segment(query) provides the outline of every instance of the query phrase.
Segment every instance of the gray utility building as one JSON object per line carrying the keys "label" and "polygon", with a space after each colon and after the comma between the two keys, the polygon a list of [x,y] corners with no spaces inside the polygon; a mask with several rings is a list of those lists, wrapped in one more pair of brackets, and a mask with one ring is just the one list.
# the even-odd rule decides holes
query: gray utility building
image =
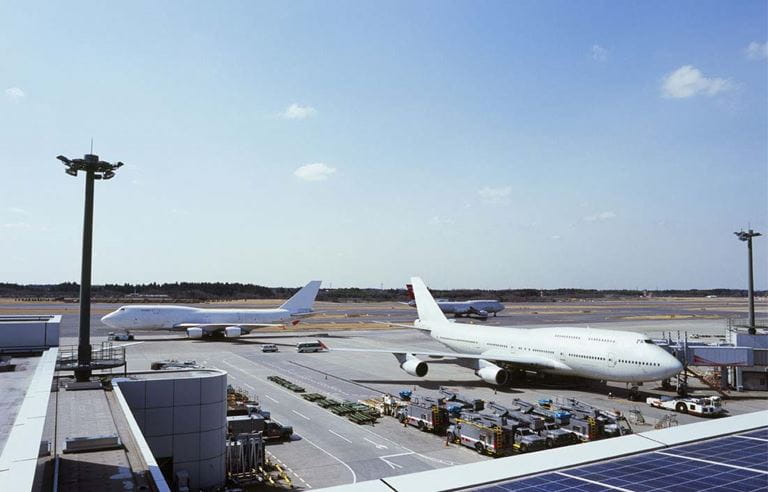
{"label": "gray utility building", "polygon": [[137,423],[159,466],[166,476],[173,477],[176,486],[187,486],[191,489],[214,488],[224,486],[226,474],[225,461],[227,429],[226,422],[227,375],[224,371],[212,369],[132,373],[130,378],[115,378],[112,383],[122,393]]}

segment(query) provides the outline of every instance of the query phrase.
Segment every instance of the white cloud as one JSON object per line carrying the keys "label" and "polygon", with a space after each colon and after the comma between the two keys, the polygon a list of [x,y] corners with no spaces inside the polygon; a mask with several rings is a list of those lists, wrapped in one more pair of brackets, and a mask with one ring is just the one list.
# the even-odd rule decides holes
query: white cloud
{"label": "white cloud", "polygon": [[591,55],[592,59],[601,62],[606,60],[608,55],[608,50],[605,48],[597,44],[593,44],[591,48]]}
{"label": "white cloud", "polygon": [[25,92],[21,89],[17,87],[12,87],[5,90],[5,94],[7,99],[13,102],[19,102],[23,100],[26,96]]}
{"label": "white cloud", "polygon": [[746,54],[749,59],[757,60],[764,59],[768,59],[768,43],[761,43],[753,41],[749,44],[745,50]]}
{"label": "white cloud", "polygon": [[710,78],[706,77],[697,69],[690,65],[686,65],[679,68],[665,77],[662,84],[662,93],[664,97],[673,98],[687,98],[701,94],[709,96],[714,96],[720,92],[728,90],[732,88],[732,84],[729,80],[720,78]]}
{"label": "white cloud", "polygon": [[15,223],[8,223],[2,224],[2,227],[6,229],[24,230],[29,229],[32,227],[30,224],[23,222],[19,222]]}
{"label": "white cloud", "polygon": [[284,119],[297,120],[303,120],[314,116],[318,113],[315,108],[311,106],[298,104],[299,103],[293,103],[280,113],[280,117]]}
{"label": "white cloud", "polygon": [[506,201],[511,194],[512,190],[511,186],[499,187],[492,187],[486,186],[477,191],[481,199],[481,200],[487,203],[502,203]]}
{"label": "white cloud", "polygon": [[432,225],[440,226],[453,224],[454,222],[453,220],[449,218],[445,218],[438,216],[434,216],[430,219],[429,223]]}
{"label": "white cloud", "polygon": [[587,216],[582,219],[586,222],[593,222],[609,220],[617,217],[616,213],[612,211],[605,211],[600,213]]}
{"label": "white cloud", "polygon": [[293,172],[295,176],[301,179],[309,181],[322,181],[328,179],[332,174],[336,173],[336,168],[330,167],[323,163],[312,163],[300,167]]}
{"label": "white cloud", "polygon": [[553,235],[549,238],[552,240],[560,240],[561,238],[561,236],[559,235]]}
{"label": "white cloud", "polygon": [[18,214],[26,215],[28,213],[25,209],[18,207],[9,207],[7,210],[13,213]]}

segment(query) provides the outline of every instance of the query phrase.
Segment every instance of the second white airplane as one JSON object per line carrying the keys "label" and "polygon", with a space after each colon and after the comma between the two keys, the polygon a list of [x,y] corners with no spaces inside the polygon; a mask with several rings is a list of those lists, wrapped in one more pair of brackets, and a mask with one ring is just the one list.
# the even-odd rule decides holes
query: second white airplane
{"label": "second white airplane", "polygon": [[149,305],[130,305],[121,307],[115,311],[104,316],[101,321],[108,326],[116,329],[137,330],[160,330],[185,331],[189,338],[199,339],[205,336],[223,336],[227,338],[236,338],[258,328],[275,327],[287,322],[297,323],[301,318],[313,315],[312,307],[322,282],[316,280],[309,283],[278,308],[274,309],[208,309],[183,306]]}
{"label": "second white airplane", "polygon": [[418,356],[436,359],[451,358],[474,369],[477,376],[489,384],[502,385],[507,384],[510,370],[519,369],[558,375],[575,376],[594,380],[627,382],[636,386],[640,383],[670,378],[682,370],[682,363],[643,334],[623,331],[573,327],[554,327],[525,329],[474,324],[470,325],[452,322],[447,319],[419,277],[411,279],[419,317],[412,327],[428,333],[433,338],[455,352],[438,352],[403,349],[380,350],[366,349],[330,349],[334,351],[383,352],[394,354],[404,371],[413,376],[424,377],[428,372],[428,363]]}

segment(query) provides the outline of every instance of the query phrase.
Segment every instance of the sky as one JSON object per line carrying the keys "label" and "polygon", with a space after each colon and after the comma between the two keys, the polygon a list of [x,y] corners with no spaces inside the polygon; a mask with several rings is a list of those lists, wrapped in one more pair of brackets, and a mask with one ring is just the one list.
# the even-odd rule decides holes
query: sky
{"label": "sky", "polygon": [[[93,280],[95,284],[194,281],[246,282],[272,286],[297,286],[316,278],[333,287],[400,287],[416,274],[434,288],[746,288],[747,254],[732,232],[749,227],[768,234],[768,7],[765,1],[386,1],[333,2],[1,2],[0,15],[0,282],[41,283],[79,281],[84,179],[67,176],[56,156],[80,157],[91,149],[104,160],[125,162],[113,180],[96,183]],[[756,288],[768,288],[768,236],[755,239]]]}

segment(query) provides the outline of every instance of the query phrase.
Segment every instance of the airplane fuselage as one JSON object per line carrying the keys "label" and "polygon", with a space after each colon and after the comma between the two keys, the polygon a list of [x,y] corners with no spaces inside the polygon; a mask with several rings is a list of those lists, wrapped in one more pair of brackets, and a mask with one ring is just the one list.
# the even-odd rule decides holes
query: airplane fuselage
{"label": "airplane fuselage", "polygon": [[547,359],[547,366],[532,368],[545,373],[574,376],[608,381],[631,382],[656,381],[674,376],[683,368],[677,359],[642,334],[622,331],[571,327],[551,327],[526,329],[453,323],[431,325],[431,336],[441,343],[458,352],[488,356],[487,360],[494,361],[494,354],[525,357],[530,356]]}
{"label": "airplane fuselage", "polygon": [[185,330],[178,325],[202,324],[228,324],[237,325],[242,324],[281,323],[291,319],[291,313],[285,309],[218,309],[196,308],[184,306],[148,305],[134,305],[122,307],[102,318],[103,322],[112,328],[138,330]]}

